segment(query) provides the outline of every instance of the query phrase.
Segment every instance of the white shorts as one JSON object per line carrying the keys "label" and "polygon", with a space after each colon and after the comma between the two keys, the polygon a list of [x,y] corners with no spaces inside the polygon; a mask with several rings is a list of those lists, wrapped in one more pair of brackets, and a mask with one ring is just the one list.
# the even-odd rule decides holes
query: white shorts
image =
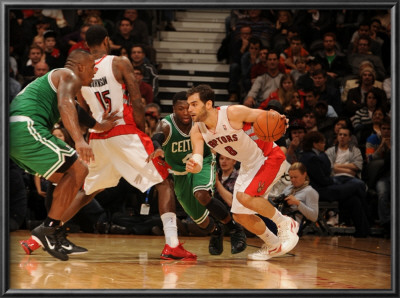
{"label": "white shorts", "polygon": [[89,141],[91,146],[96,160],[91,162],[88,167],[89,173],[85,180],[84,187],[85,193],[88,195],[98,190],[116,186],[119,182],[120,178],[122,177],[133,186],[144,192],[154,185],[163,181],[163,174],[169,175],[165,167],[165,173],[161,170],[158,164],[158,170],[154,164],[158,160],[154,160],[147,163],[146,160],[148,153],[139,136],[135,134],[129,134],[116,136],[106,139],[93,139]]}
{"label": "white shorts", "polygon": [[[245,193],[248,189],[259,172],[263,166],[265,171],[266,164],[261,162],[260,162],[258,167],[251,167],[247,168],[241,167],[234,187],[233,198],[231,210],[232,213],[243,214],[256,214],[257,212],[248,208],[247,208],[240,203],[237,198],[237,192]],[[267,199],[269,193],[273,186],[281,177],[285,172],[287,167],[287,163],[283,162],[277,170],[278,171],[270,171],[269,175],[273,176],[273,181],[269,185],[264,193],[260,197]],[[264,159],[267,161],[268,158]]]}

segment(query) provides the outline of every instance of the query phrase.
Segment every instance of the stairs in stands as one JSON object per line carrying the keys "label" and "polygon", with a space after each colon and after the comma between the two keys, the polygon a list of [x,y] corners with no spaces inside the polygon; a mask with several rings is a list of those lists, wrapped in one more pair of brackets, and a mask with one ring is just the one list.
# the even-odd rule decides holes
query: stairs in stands
{"label": "stairs in stands", "polygon": [[216,96],[216,106],[230,104],[228,97],[227,86],[229,75],[229,65],[224,62],[218,62],[216,56],[219,47],[225,36],[225,18],[230,14],[229,10],[216,9],[204,10],[194,10],[178,11],[177,10],[173,24],[177,31],[159,31],[158,36],[153,42],[153,46],[157,53],[157,62],[160,66],[159,75],[159,97],[162,110],[164,116],[172,112],[172,98],[175,93],[186,90],[194,85],[203,84],[208,84],[214,89]]}

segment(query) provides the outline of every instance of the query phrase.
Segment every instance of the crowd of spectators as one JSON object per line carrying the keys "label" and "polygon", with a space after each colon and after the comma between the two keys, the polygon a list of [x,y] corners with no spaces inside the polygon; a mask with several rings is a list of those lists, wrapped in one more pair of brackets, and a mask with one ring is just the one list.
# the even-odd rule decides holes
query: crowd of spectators
{"label": "crowd of spectators", "polygon": [[[271,102],[277,102],[290,120],[290,126],[285,137],[283,147],[289,163],[303,162],[307,167],[310,183],[319,193],[319,200],[332,200],[332,189],[347,194],[340,197],[338,224],[356,225],[356,235],[368,236],[370,226],[379,225],[388,233],[390,228],[390,137],[391,97],[390,46],[391,40],[390,13],[385,10],[251,10],[232,10],[226,21],[226,34],[217,57],[230,65],[228,89],[230,102],[266,110]],[[146,113],[148,134],[152,133],[161,116],[158,94],[158,64],[152,43],[155,29],[153,18],[157,18],[157,12],[146,10],[33,10],[10,10],[10,33],[10,101],[25,86],[50,70],[63,66],[67,56],[74,49],[88,49],[85,43],[85,33],[91,24],[103,24],[109,32],[112,54],[126,56],[131,60],[143,97],[143,103],[149,108]],[[120,185],[106,191],[78,214],[74,221],[80,230],[103,233],[160,233],[161,222],[153,219],[158,215],[156,191],[143,194],[121,180]],[[44,200],[52,186],[23,173],[11,163],[11,177],[27,191],[21,193],[21,187],[15,188],[15,209],[24,212],[24,217],[13,209],[11,214],[18,224],[12,226],[31,228],[47,214]],[[140,218],[139,207],[144,200],[152,202],[150,217]],[[133,223],[147,221],[151,228],[141,229],[126,228],[127,216]],[[217,184],[218,197],[229,206],[229,195],[222,190],[223,181]],[[173,11],[161,14],[167,23],[164,30],[175,30],[172,24]],[[179,217],[186,223],[190,221],[177,203]],[[355,194],[341,190],[349,188],[350,182]],[[325,176],[315,170],[316,163],[322,164],[319,169]],[[222,167],[222,175],[228,175]],[[358,159],[353,159],[356,150]]]}

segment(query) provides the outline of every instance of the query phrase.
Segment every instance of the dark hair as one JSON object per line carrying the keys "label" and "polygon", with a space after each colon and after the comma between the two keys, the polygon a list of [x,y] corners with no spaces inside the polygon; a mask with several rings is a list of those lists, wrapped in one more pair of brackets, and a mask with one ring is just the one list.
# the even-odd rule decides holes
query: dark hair
{"label": "dark hair", "polygon": [[121,25],[122,21],[126,21],[130,23],[131,27],[133,25],[132,21],[129,19],[125,17],[121,18],[121,19],[118,24],[118,27]]}
{"label": "dark hair", "polygon": [[259,44],[260,46],[260,50],[261,48],[261,44],[262,46],[261,40],[257,37],[250,37],[249,40],[249,44],[254,44],[252,45]]}
{"label": "dark hair", "polygon": [[205,104],[206,102],[210,100],[212,101],[212,105],[214,106],[215,98],[215,94],[213,90],[209,85],[205,84],[201,84],[195,87],[194,85],[191,89],[190,88],[187,92],[187,98],[192,95],[196,93],[199,93],[199,97],[201,101]]}
{"label": "dark hair", "polygon": [[275,54],[279,60],[279,56],[278,52],[277,52],[273,50],[269,50],[266,57],[267,57],[268,60],[268,56],[272,54]]}
{"label": "dark hair", "polygon": [[349,117],[343,116],[339,116],[334,122],[334,126],[336,126],[336,124],[340,121],[345,121],[346,125],[344,126],[352,131],[353,131],[353,126],[351,121]]}
{"label": "dark hair", "polygon": [[326,70],[322,69],[318,69],[316,70],[312,73],[312,77],[313,76],[317,75],[322,74],[325,79],[327,77],[327,73]]}
{"label": "dark hair", "polygon": [[85,38],[87,43],[89,47],[96,46],[100,45],[108,35],[107,31],[103,25],[94,25],[90,26],[86,33],[86,37]]}
{"label": "dark hair", "polygon": [[182,91],[177,93],[173,96],[172,100],[173,104],[173,106],[179,101],[186,101],[187,99],[187,93],[186,91]]}
{"label": "dark hair", "polygon": [[143,76],[144,72],[144,67],[141,65],[137,66],[132,67],[134,68],[134,70],[140,71]]}
{"label": "dark hair", "polygon": [[306,133],[303,139],[303,151],[308,152],[312,151],[314,142],[315,143],[318,143],[325,140],[325,138],[323,134],[321,132],[317,131],[311,131],[307,133]]}

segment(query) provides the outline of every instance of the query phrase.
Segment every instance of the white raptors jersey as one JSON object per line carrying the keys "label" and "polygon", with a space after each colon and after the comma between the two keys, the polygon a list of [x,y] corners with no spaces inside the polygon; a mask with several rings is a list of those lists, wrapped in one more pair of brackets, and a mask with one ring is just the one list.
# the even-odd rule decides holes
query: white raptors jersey
{"label": "white raptors jersey", "polygon": [[223,106],[218,108],[218,121],[216,126],[215,133],[208,130],[205,124],[201,122],[197,123],[204,139],[206,144],[214,150],[222,155],[229,157],[240,162],[242,166],[250,167],[266,157],[271,153],[274,147],[280,148],[275,143],[271,142],[265,142],[259,139],[255,134],[251,123],[245,123],[242,129],[237,130],[231,127],[228,119],[227,112],[228,106]]}
{"label": "white raptors jersey", "polygon": [[129,102],[127,92],[124,84],[120,84],[116,79],[113,73],[112,67],[112,63],[115,56],[107,55],[95,61],[97,71],[90,86],[91,87],[81,87],[82,94],[89,106],[93,117],[96,121],[101,122],[104,111],[108,110],[110,114],[111,112],[118,111],[117,115],[122,117],[118,121],[116,127],[106,133],[99,133],[93,130],[90,131],[95,132],[90,137],[103,138],[129,133],[135,132],[137,128],[133,118],[132,107]]}

